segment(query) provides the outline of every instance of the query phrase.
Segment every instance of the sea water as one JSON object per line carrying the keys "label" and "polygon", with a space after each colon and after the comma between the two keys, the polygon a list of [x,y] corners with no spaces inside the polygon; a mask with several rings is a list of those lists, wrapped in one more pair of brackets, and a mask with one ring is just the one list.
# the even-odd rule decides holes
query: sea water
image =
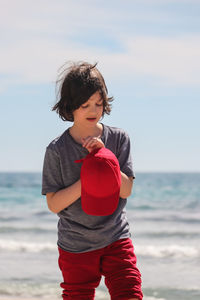
{"label": "sea water", "polygon": [[[138,266],[142,274],[144,300],[187,300],[200,300],[200,173],[138,173],[134,183],[132,196],[128,198],[127,213],[133,242],[138,261]],[[0,297],[24,299],[34,297],[40,299],[61,299],[61,290],[59,285],[62,280],[61,274],[57,263],[58,256],[57,247],[57,225],[58,217],[47,209],[45,197],[41,195],[41,173],[0,173]],[[102,279],[101,283],[97,290],[95,299],[108,300],[109,296]]]}

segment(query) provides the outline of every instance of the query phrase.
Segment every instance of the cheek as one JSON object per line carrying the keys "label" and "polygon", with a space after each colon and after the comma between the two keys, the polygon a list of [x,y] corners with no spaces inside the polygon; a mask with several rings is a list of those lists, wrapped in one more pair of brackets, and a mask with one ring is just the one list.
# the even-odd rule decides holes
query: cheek
{"label": "cheek", "polygon": [[81,119],[83,114],[82,113],[79,109],[77,110],[75,110],[73,114],[74,118],[74,120],[80,120]]}
{"label": "cheek", "polygon": [[103,112],[103,106],[99,107],[98,108],[99,115],[100,113],[102,116]]}

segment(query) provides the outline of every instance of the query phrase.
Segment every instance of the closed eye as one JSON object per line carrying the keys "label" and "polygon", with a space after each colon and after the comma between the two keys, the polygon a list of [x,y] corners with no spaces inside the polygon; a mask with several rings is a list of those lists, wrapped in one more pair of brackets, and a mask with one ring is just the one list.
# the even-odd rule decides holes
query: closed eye
{"label": "closed eye", "polygon": [[103,104],[103,99],[99,99],[101,100],[97,102],[96,105],[98,106],[102,106]]}
{"label": "closed eye", "polygon": [[87,108],[88,106],[89,105],[82,106],[84,105],[80,106],[83,108]]}
{"label": "closed eye", "polygon": [[[99,107],[103,105],[103,101],[99,102],[101,103],[96,103],[96,106]],[[86,104],[88,105],[81,105],[82,108],[86,108],[90,105]]]}

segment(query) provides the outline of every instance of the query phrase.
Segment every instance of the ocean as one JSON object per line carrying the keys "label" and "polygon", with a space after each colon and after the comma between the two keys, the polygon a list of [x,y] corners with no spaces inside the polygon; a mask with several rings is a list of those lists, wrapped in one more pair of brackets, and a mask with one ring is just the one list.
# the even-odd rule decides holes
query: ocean
{"label": "ocean", "polygon": [[[138,266],[142,274],[144,300],[200,300],[200,173],[136,173],[132,196],[128,198],[127,211],[133,242],[138,261]],[[45,197],[41,195],[41,173],[0,173],[0,298],[13,299],[11,298],[28,299],[32,298],[41,299],[60,299],[61,291],[59,285],[62,280],[61,274],[57,264],[58,255],[57,250],[57,216],[48,210]],[[106,300],[110,299],[102,278],[96,293],[96,300]]]}

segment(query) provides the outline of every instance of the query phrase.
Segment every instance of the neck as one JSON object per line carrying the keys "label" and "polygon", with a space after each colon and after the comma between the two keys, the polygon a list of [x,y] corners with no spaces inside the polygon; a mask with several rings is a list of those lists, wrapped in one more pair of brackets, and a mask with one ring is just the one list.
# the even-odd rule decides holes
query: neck
{"label": "neck", "polygon": [[93,127],[87,127],[81,126],[77,124],[74,123],[72,127],[69,130],[72,137],[78,142],[82,144],[82,139],[87,137],[90,136],[96,137],[101,135],[103,130],[103,128],[102,124],[98,123]]}

